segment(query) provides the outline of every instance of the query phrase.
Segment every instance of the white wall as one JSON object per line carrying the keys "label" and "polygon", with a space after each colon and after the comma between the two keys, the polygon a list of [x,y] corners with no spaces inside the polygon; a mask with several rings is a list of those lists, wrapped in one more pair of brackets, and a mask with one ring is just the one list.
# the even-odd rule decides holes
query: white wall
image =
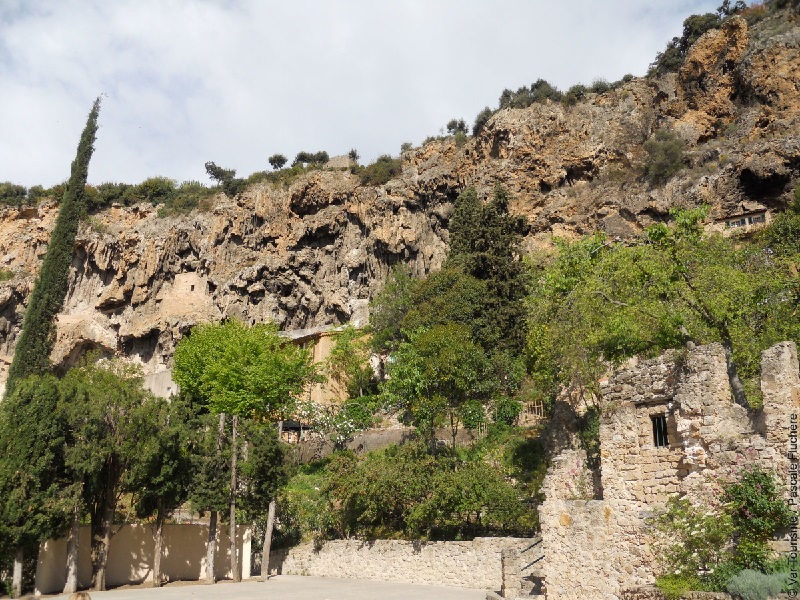
{"label": "white wall", "polygon": [[[112,537],[107,569],[107,587],[152,581],[152,566],[154,551],[154,526],[143,524],[118,526],[116,534]],[[168,524],[164,526],[164,553],[162,557],[162,574],[167,581],[204,579],[206,574],[206,549],[208,525]],[[43,542],[39,555],[36,576],[36,590],[42,594],[62,592],[66,580],[66,539]],[[80,529],[80,545],[78,567],[79,587],[89,587],[91,580],[90,528],[86,526]],[[217,548],[216,575],[217,579],[231,578],[228,528],[224,525],[217,529]],[[251,557],[251,533],[248,527],[238,526],[237,531],[237,551],[243,580],[249,577]]]}

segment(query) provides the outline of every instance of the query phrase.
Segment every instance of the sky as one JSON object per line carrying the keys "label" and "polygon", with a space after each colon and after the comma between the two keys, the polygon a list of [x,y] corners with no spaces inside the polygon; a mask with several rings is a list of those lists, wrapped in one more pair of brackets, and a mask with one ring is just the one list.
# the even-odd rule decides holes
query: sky
{"label": "sky", "polygon": [[0,181],[48,187],[67,179],[79,138],[94,98],[101,96],[100,126],[89,172],[89,183],[116,182],[137,183],[154,176],[210,183],[203,165],[210,160],[243,176],[269,168],[267,157],[279,152],[291,160],[297,152],[326,150],[332,157],[356,149],[365,165],[381,154],[397,155],[403,142],[419,145],[427,136],[437,135],[451,118],[463,118],[469,126],[485,105],[496,109],[500,92],[545,79],[564,90],[576,83],[589,84],[600,77],[612,82],[629,73],[640,77],[667,41],[681,32],[683,20],[692,13],[714,12],[719,0],[63,0],[0,0]]}

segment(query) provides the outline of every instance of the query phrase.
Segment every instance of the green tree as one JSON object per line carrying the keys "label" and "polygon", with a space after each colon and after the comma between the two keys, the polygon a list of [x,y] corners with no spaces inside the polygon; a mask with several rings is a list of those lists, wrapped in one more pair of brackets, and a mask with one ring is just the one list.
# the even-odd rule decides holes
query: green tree
{"label": "green tree", "polygon": [[50,374],[32,376],[20,381],[12,394],[0,403],[0,556],[14,552],[13,596],[19,596],[22,590],[22,569],[24,552],[38,552],[39,544],[45,540],[58,537],[66,531],[72,512],[71,494],[75,491],[66,469],[64,459],[64,444],[67,431],[57,412],[59,395],[58,380]]}
{"label": "green tree", "polygon": [[271,166],[274,170],[279,170],[283,168],[287,161],[287,159],[284,155],[280,154],[274,154],[269,157],[268,161]]}
{"label": "green tree", "polygon": [[106,568],[115,514],[123,490],[123,477],[141,459],[146,442],[155,434],[157,424],[152,418],[155,401],[150,393],[142,387],[142,381],[137,370],[120,362],[92,363],[90,356],[78,367],[71,369],[61,382],[61,397],[59,409],[70,431],[66,441],[65,460],[74,480],[82,483],[82,495],[91,520],[92,585],[95,590],[104,590],[106,586]]}
{"label": "green tree", "polygon": [[5,395],[12,393],[17,382],[30,375],[47,373],[51,367],[49,357],[55,338],[55,317],[61,309],[68,289],[69,270],[74,256],[74,244],[81,216],[86,210],[84,195],[89,163],[93,152],[100,102],[99,97],[93,104],[79,142],[76,157],[72,164],[70,179],[60,204],[59,211],[46,253],[27,305],[21,334],[16,346],[6,385]]}
{"label": "green tree", "polygon": [[372,338],[373,349],[377,352],[383,352],[395,349],[403,339],[401,331],[401,322],[413,304],[411,294],[414,281],[409,274],[407,267],[401,263],[393,267],[389,272],[383,286],[370,304],[370,325],[373,331]]}
{"label": "green tree", "polygon": [[243,434],[247,447],[246,457],[241,466],[241,508],[245,516],[253,522],[263,521],[266,513],[265,534],[265,544],[263,548],[261,570],[262,579],[266,580],[269,574],[269,558],[272,534],[275,511],[275,499],[280,489],[287,483],[289,474],[285,461],[285,449],[279,439],[277,430],[272,424],[250,420],[244,428]]}
{"label": "green tree", "polygon": [[449,134],[454,135],[461,133],[462,134],[467,134],[468,130],[466,123],[463,119],[452,119],[447,123],[446,128]]}
{"label": "green tree", "polygon": [[674,133],[664,129],[659,129],[653,137],[645,142],[644,147],[648,154],[648,159],[645,168],[645,174],[652,185],[662,185],[683,168],[683,156],[684,142]]}
{"label": "green tree", "polygon": [[210,178],[214,180],[222,187],[223,191],[228,197],[233,198],[237,195],[242,192],[245,186],[245,180],[240,178],[235,177],[236,169],[225,169],[210,161],[205,163],[205,169]]}
{"label": "green tree", "polygon": [[438,426],[448,425],[451,431],[452,443],[455,449],[457,433],[462,422],[469,420],[475,407],[482,407],[489,399],[496,386],[491,374],[489,361],[481,348],[473,342],[469,328],[461,324],[450,323],[435,326],[428,330],[412,334],[409,340],[394,354],[383,389],[388,399],[402,405],[411,412],[415,424],[423,433],[433,450],[435,443],[435,431]]}
{"label": "green tree", "polygon": [[493,325],[501,335],[496,344],[498,349],[519,353],[524,346],[527,333],[524,301],[528,291],[528,276],[520,255],[522,236],[528,227],[525,218],[512,216],[509,212],[509,197],[502,188],[497,188],[490,202],[481,203],[474,188],[468,188],[457,199],[449,227],[451,244],[446,266],[456,268],[486,284],[487,298]]}
{"label": "green tree", "polygon": [[[173,377],[187,395],[203,403],[215,414],[232,414],[231,429],[231,482],[230,493],[231,563],[234,580],[238,580],[238,573],[235,548],[235,517],[237,488],[238,418],[281,419],[292,412],[300,395],[307,385],[319,379],[308,350],[287,342],[279,337],[277,326],[270,324],[259,324],[249,327],[235,320],[217,324],[201,324],[193,328],[189,336],[181,340],[175,350]],[[270,544],[265,540],[264,547],[268,549]]]}
{"label": "green tree", "polygon": [[701,222],[705,209],[677,212],[673,226],[657,225],[649,230],[647,239],[633,245],[606,242],[600,235],[571,244],[562,243],[556,260],[541,271],[537,288],[530,300],[532,326],[527,355],[531,370],[544,382],[550,377],[589,395],[607,366],[607,361],[617,362],[637,354],[653,355],[667,348],[679,347],[689,340],[699,343],[720,342],[726,350],[729,377],[736,401],[747,405],[747,396],[757,404],[756,376],[759,368],[760,351],[782,339],[797,338],[797,320],[792,316],[797,306],[797,280],[784,264],[776,262],[769,251],[752,244],[741,244],[718,235],[703,235]]}
{"label": "green tree", "polygon": [[153,567],[153,585],[158,588],[162,585],[161,562],[163,551],[163,526],[165,521],[187,498],[194,476],[195,462],[190,451],[191,433],[189,429],[192,418],[187,406],[178,398],[167,400],[153,397],[148,404],[149,424],[152,428],[152,434],[143,439],[137,459],[133,462],[123,477],[123,488],[131,494],[136,515],[139,519],[155,515],[155,541]]}
{"label": "green tree", "polygon": [[472,130],[472,135],[476,136],[482,131],[489,120],[493,115],[494,111],[488,106],[481,110],[478,114],[475,119]]}

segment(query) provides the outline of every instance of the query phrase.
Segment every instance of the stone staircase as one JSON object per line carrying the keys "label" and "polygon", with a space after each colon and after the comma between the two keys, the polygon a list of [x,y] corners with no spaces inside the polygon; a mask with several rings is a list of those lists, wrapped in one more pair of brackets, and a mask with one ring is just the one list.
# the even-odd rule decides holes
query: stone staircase
{"label": "stone staircase", "polygon": [[486,600],[502,600],[506,599],[529,600],[537,597],[545,599],[544,575],[541,569],[541,562],[544,557],[542,549],[542,539],[538,537],[531,540],[531,544],[520,551],[514,548],[504,549],[501,556],[503,573],[503,580],[500,593],[494,592],[487,592]]}

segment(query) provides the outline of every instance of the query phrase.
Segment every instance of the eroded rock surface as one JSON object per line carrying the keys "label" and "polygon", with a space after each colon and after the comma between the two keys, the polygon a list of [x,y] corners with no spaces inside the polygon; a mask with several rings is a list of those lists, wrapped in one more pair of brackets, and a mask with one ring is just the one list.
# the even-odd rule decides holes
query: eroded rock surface
{"label": "eroded rock surface", "polygon": [[[795,17],[782,12],[751,27],[740,17],[703,36],[691,50],[683,70],[659,79],[635,79],[604,95],[590,94],[575,106],[547,103],[496,112],[479,134],[460,145],[449,137],[403,153],[403,175],[382,186],[365,186],[346,169],[310,172],[287,187],[259,183],[233,200],[218,195],[209,211],[162,219],[151,206],[114,207],[91,217],[80,232],[70,292],[59,320],[57,344],[52,357],[57,364],[68,365],[86,348],[132,357],[152,373],[169,365],[176,341],[196,322],[233,316],[252,322],[271,320],[288,329],[366,321],[368,305],[394,263],[406,264],[413,275],[422,276],[440,267],[448,249],[447,226],[456,196],[469,185],[486,198],[499,183],[512,195],[512,210],[530,219],[526,249],[549,247],[554,236],[572,238],[598,231],[626,240],[641,234],[648,225],[667,219],[672,208],[710,204],[713,220],[740,213],[753,204],[775,212],[785,208],[800,171],[800,28]],[[27,298],[53,226],[56,208],[52,203],[33,208],[0,210],[0,268],[15,272],[15,278],[0,284],[0,365],[12,355]],[[661,128],[670,128],[686,140],[685,168],[663,187],[652,188],[642,175],[646,157],[642,144]]]}

